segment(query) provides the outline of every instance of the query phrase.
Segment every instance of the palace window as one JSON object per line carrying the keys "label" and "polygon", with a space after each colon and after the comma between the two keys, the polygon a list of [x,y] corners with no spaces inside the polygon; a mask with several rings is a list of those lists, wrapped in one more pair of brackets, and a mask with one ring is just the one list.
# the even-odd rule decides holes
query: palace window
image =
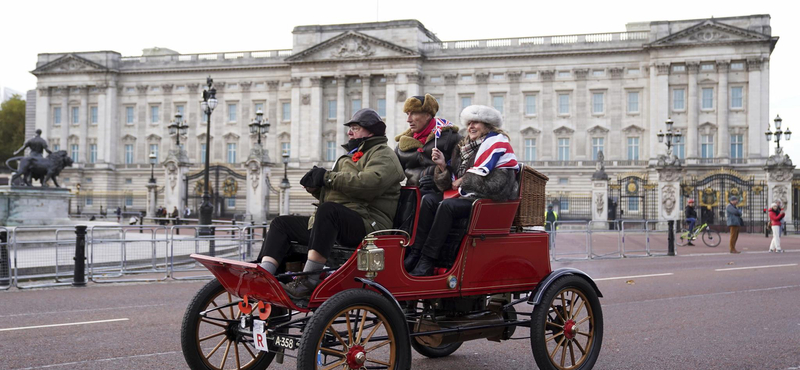
{"label": "palace window", "polygon": [[639,92],[628,92],[628,113],[638,113],[639,111]]}
{"label": "palace window", "polygon": [[558,114],[562,115],[566,115],[569,114],[570,110],[570,98],[569,94],[559,94],[558,97]]}
{"label": "palace window", "polygon": [[255,110],[255,112],[262,111],[262,113],[266,114],[268,113],[264,111],[264,103],[256,103],[254,104]]}
{"label": "palace window", "polygon": [[73,162],[77,163],[79,158],[79,145],[76,144],[72,144],[71,147],[71,157],[73,161]]}
{"label": "palace window", "polygon": [[53,110],[53,124],[56,125],[60,125],[62,121],[62,111],[60,107],[55,107]]}
{"label": "palace window", "polygon": [[714,65],[712,64],[702,64],[701,66],[701,70],[704,71],[713,71],[714,69]]}
{"label": "palace window", "polygon": [[336,159],[336,142],[334,141],[327,141],[326,144],[326,160],[330,162],[335,161]]}
{"label": "palace window", "polygon": [[461,77],[461,81],[463,81],[468,82],[473,80],[473,76],[471,75],[462,75]]}
{"label": "palace window", "polygon": [[282,121],[286,122],[291,121],[291,103],[285,102],[283,103],[282,104]]}
{"label": "palace window", "polygon": [[594,160],[598,160],[598,154],[600,151],[604,151],[604,138],[600,137],[594,137],[596,138],[592,138],[592,159]]}
{"label": "palace window", "polygon": [[[182,117],[183,115],[184,117],[184,106],[182,105],[176,105],[176,113],[180,113]],[[186,120],[187,117],[185,117],[182,119]]]}
{"label": "palace window", "polygon": [[234,198],[228,198],[227,201],[227,208],[232,209],[230,208],[235,208],[236,203],[236,199]]}
{"label": "palace window", "polygon": [[675,72],[685,72],[685,65],[676,65],[672,66],[672,71]]}
{"label": "palace window", "polygon": [[236,122],[237,118],[237,104],[228,104],[228,122]]}
{"label": "palace window", "polygon": [[714,157],[714,140],[713,135],[701,135],[701,158],[709,159]]}
{"label": "palace window", "polygon": [[637,69],[628,69],[627,72],[630,75],[639,75],[640,73],[640,69],[636,68]]}
{"label": "palace window", "polygon": [[157,106],[151,106],[151,123],[155,124],[159,123],[159,107]]}
{"label": "palace window", "polygon": [[71,123],[74,124],[78,124],[80,115],[79,112],[79,107],[72,107],[71,112],[72,112],[71,117]]}
{"label": "palace window", "polygon": [[604,76],[605,74],[605,70],[593,70],[592,73],[593,76]]}
{"label": "palace window", "polygon": [[328,100],[328,116],[327,114],[328,119],[336,119],[337,113],[337,100]]}
{"label": "palace window", "polygon": [[737,87],[739,86],[735,87],[731,87],[731,108],[743,108],[743,87]]}
{"label": "palace window", "polygon": [[627,156],[628,160],[638,160],[639,158],[639,137],[629,137],[627,140],[628,147]]}
{"label": "palace window", "polygon": [[673,110],[676,111],[681,111],[685,110],[685,89],[674,89],[673,92]]}
{"label": "palace window", "polygon": [[525,75],[525,79],[536,79],[538,74],[537,72],[526,72]]}
{"label": "palace window", "polygon": [[205,163],[206,155],[207,148],[206,143],[201,143],[200,146],[200,162]]}
{"label": "palace window", "polygon": [[559,161],[570,161],[570,138],[559,138],[558,141],[557,153]]}
{"label": "palace window", "polygon": [[386,117],[386,99],[382,98],[378,98],[380,99],[377,99],[377,111],[380,117]]}
{"label": "palace window", "polygon": [[[155,160],[156,164],[158,163],[159,159],[159,145],[157,144],[150,144],[150,153],[156,154],[155,155]],[[149,158],[148,156],[148,160],[150,160]]]}
{"label": "palace window", "polygon": [[501,114],[504,113],[504,108],[503,110],[504,102],[504,97],[502,96],[493,96],[492,99],[492,104],[494,108],[498,110]]}
{"label": "palace window", "polygon": [[558,77],[561,78],[569,78],[571,74],[570,71],[558,71]]}
{"label": "palace window", "polygon": [[361,99],[353,99],[351,102],[351,115],[355,114],[358,111],[362,109],[362,103]]}
{"label": "palace window", "polygon": [[134,146],[131,144],[126,144],[125,147],[125,164],[133,164],[134,162]]}
{"label": "palace window", "polygon": [[281,144],[281,155],[283,155],[285,153],[290,156],[291,156],[291,144],[288,142],[284,142],[282,143]]}
{"label": "palace window", "polygon": [[532,94],[530,95],[525,95],[525,115],[530,116],[536,115],[537,113],[536,104],[536,100],[537,96]]}
{"label": "palace window", "polygon": [[701,108],[704,109],[713,109],[713,88],[702,88],[702,97]]}
{"label": "palace window", "polygon": [[741,62],[730,63],[730,69],[735,70],[743,70],[744,68],[744,64],[745,63]]}
{"label": "palace window", "polygon": [[536,141],[535,137],[530,139],[524,139],[524,155],[525,161],[536,161]]}
{"label": "palace window", "polygon": [[130,194],[126,194],[125,197],[125,206],[130,207],[134,206],[133,205],[133,196]]}
{"label": "palace window", "polygon": [[461,99],[461,110],[471,105],[472,105],[472,97],[470,96],[462,96]]}
{"label": "palace window", "polygon": [[730,146],[731,144],[730,153],[731,158],[743,158],[743,135],[731,135]]}
{"label": "palace window", "polygon": [[228,143],[227,146],[227,163],[231,164],[235,164],[236,162],[237,143]]}
{"label": "palace window", "polygon": [[604,111],[604,93],[600,92],[596,92],[592,94],[592,113],[595,114],[602,114]]}
{"label": "palace window", "polygon": [[134,122],[134,107],[129,106],[127,107],[126,108],[126,123],[129,124],[133,124]]}
{"label": "palace window", "polygon": [[90,120],[91,124],[95,125],[98,124],[98,107],[94,106],[90,107]]}
{"label": "palace window", "polygon": [[684,139],[685,138],[681,137],[680,138],[676,137],[675,139],[674,137],[673,154],[675,155],[679,158],[681,159],[685,159],[685,148]]}
{"label": "palace window", "polygon": [[97,159],[97,144],[91,144],[90,147],[90,158],[89,162],[92,163],[96,163]]}

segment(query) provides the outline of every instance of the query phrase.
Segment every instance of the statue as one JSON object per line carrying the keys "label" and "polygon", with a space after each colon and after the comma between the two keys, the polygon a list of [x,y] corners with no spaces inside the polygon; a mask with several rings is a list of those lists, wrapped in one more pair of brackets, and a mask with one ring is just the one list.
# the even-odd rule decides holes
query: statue
{"label": "statue", "polygon": [[23,151],[27,148],[31,150],[29,157],[43,158],[43,152],[45,151],[49,154],[53,153],[49,150],[47,141],[41,137],[42,129],[37,129],[33,138],[26,140],[22,147],[12,154],[16,155]]}
{"label": "statue", "polygon": [[[39,180],[42,187],[48,187],[48,181],[51,179],[56,187],[60,187],[57,181],[57,177],[64,168],[72,166],[73,162],[65,150],[56,151],[46,158],[42,158],[42,149],[46,150],[46,141],[43,147],[37,147],[39,153],[35,152],[33,145],[31,147],[31,155],[26,157],[13,157],[6,161],[6,165],[15,172],[10,181],[12,185],[17,185],[32,186],[32,180]],[[19,161],[19,169],[12,168],[9,163],[14,160]],[[22,184],[18,184],[20,176],[22,177]],[[36,138],[27,141],[25,145],[27,145]]]}
{"label": "statue", "polygon": [[597,158],[596,171],[592,176],[592,180],[608,180],[609,177],[605,171],[604,154],[601,149],[597,154]]}

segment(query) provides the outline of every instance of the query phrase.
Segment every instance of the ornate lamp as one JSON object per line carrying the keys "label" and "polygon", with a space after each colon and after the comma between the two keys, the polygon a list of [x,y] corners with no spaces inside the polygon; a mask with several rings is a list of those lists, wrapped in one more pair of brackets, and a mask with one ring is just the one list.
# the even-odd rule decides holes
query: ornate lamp
{"label": "ornate lamp", "polygon": [[257,135],[258,139],[258,144],[261,145],[261,136],[267,134],[269,130],[270,124],[268,119],[264,120],[263,117],[263,113],[261,109],[259,109],[256,114],[256,118],[249,125],[250,129],[250,133]]}

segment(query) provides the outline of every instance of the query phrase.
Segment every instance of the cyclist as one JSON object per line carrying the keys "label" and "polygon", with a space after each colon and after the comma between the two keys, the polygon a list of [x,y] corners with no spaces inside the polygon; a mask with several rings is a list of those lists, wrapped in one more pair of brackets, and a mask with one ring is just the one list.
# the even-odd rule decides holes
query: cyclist
{"label": "cyclist", "polygon": [[[694,232],[694,228],[697,220],[697,214],[694,208],[694,199],[689,199],[687,205],[685,209],[685,218],[688,225],[688,230],[692,236]],[[695,237],[691,237],[689,240],[687,245],[693,246],[695,245],[691,242]]]}

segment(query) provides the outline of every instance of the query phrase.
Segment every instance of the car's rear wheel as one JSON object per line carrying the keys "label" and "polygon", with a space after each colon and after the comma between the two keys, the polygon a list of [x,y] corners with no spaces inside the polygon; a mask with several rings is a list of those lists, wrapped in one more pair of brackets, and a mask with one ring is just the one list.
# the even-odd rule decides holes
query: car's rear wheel
{"label": "car's rear wheel", "polygon": [[307,370],[321,369],[364,368],[408,369],[411,361],[409,339],[405,318],[395,303],[375,292],[365,289],[350,289],[336,294],[319,307],[308,322],[301,340],[297,359],[298,369]]}
{"label": "car's rear wheel", "polygon": [[559,278],[550,285],[545,292],[540,303],[534,307],[531,323],[531,344],[533,355],[539,369],[556,370],[587,370],[593,367],[599,355],[601,347],[603,331],[603,323],[601,307],[595,290],[584,278],[571,275]]}
{"label": "car's rear wheel", "polygon": [[[181,332],[181,343],[184,357],[191,370],[223,370],[227,369],[248,370],[258,370],[268,368],[275,356],[274,352],[261,352],[254,348],[252,342],[238,334],[237,326],[242,314],[236,305],[216,310],[213,309],[230,304],[241,300],[236,297],[231,296],[215,278],[205,285],[194,297],[188,307],[183,320]],[[199,313],[212,309],[203,318]]]}

